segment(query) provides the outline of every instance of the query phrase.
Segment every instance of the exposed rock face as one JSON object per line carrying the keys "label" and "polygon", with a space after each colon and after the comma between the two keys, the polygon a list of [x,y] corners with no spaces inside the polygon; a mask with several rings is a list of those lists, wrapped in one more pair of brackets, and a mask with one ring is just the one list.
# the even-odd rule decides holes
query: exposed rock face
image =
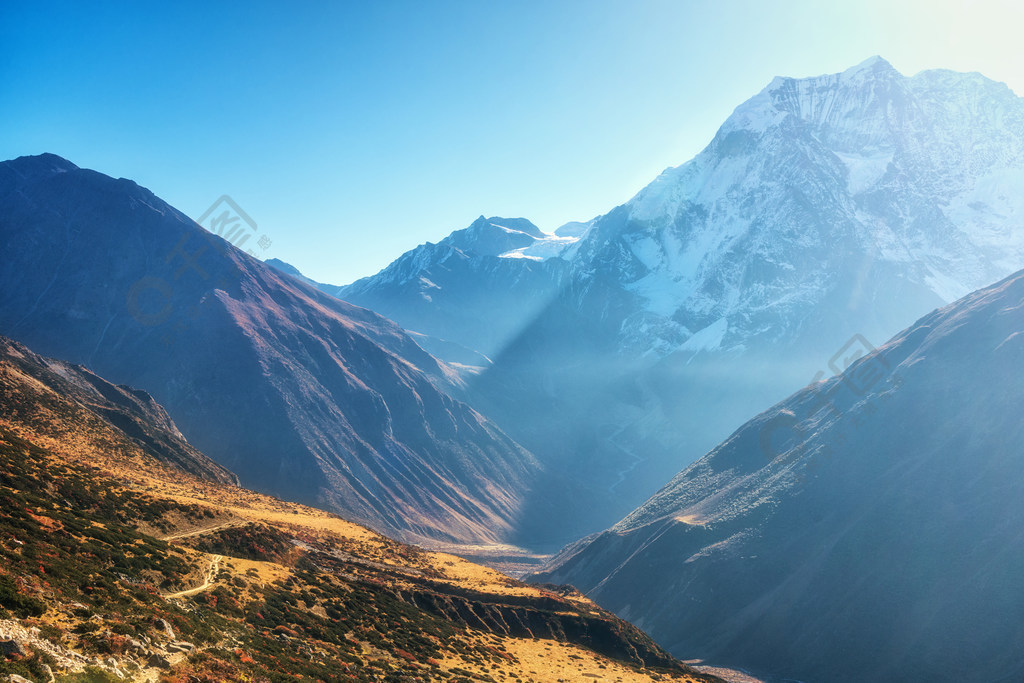
{"label": "exposed rock face", "polygon": [[[646,667],[659,667],[680,671],[689,671],[639,629],[584,600],[576,590],[567,586],[546,586],[541,597],[526,595],[483,592],[428,578],[420,571],[363,561],[344,554],[315,554],[317,567],[345,575],[347,580],[365,582],[378,589],[384,583],[392,583],[390,590],[398,599],[420,610],[470,628],[516,638],[549,639],[583,646],[611,658]],[[370,568],[380,573],[372,579],[358,578],[347,573],[344,565],[349,562]]]}
{"label": "exposed rock face", "polygon": [[565,612],[566,604],[555,599],[541,601],[490,596],[428,591],[411,591],[398,593],[401,599],[417,608],[471,628],[518,638],[547,639],[581,645],[611,658],[632,663],[638,666],[676,668],[677,662],[640,631],[621,621],[606,614],[583,615]]}
{"label": "exposed rock face", "polygon": [[1018,583],[1024,569],[1024,424],[1019,415],[1024,389],[1018,370],[1024,360],[1024,272],[925,316],[874,353],[855,361],[844,374],[806,388],[745,424],[720,446],[676,476],[666,487],[614,527],[565,550],[538,579],[572,583],[599,603],[640,626],[671,651],[790,679],[831,681],[890,680],[1016,680],[1024,677],[1019,647],[1024,598]]}
{"label": "exposed rock face", "polygon": [[414,343],[398,326],[375,314],[326,295],[259,262],[206,231],[142,187],[86,170],[51,154],[0,163],[0,235],[7,248],[0,278],[0,332],[26,343],[40,353],[85,365],[104,377],[145,390],[162,404],[191,444],[238,474],[245,485],[286,498],[317,503],[402,538],[471,541],[517,541],[523,500],[540,468],[532,456],[485,418],[450,395],[457,375]]}
{"label": "exposed rock face", "polygon": [[23,657],[28,654],[24,647],[16,640],[0,640],[0,655],[7,657],[11,656],[18,657]]}

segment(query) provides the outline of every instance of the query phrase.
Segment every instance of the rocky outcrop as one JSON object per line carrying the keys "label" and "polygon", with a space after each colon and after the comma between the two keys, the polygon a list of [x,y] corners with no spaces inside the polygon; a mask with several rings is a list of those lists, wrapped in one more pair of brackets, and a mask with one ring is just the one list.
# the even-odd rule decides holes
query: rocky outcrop
{"label": "rocky outcrop", "polygon": [[551,586],[552,592],[540,598],[517,595],[499,595],[479,592],[425,579],[394,591],[398,598],[416,608],[470,628],[516,638],[547,639],[579,645],[616,660],[628,662],[637,666],[679,669],[679,662],[663,650],[640,630],[611,614],[588,605],[586,610],[553,592],[560,589],[575,593],[572,588]]}
{"label": "rocky outcrop", "polygon": [[27,652],[23,646],[16,640],[8,639],[6,640],[0,640],[0,655],[7,657],[22,657],[27,655]]}
{"label": "rocky outcrop", "polygon": [[622,621],[603,614],[588,615],[567,611],[567,605],[554,600],[512,605],[515,601],[494,596],[480,595],[476,600],[457,594],[410,590],[397,593],[402,600],[420,609],[474,629],[519,638],[547,639],[579,645],[611,658],[643,667],[676,668],[679,663],[641,632]]}

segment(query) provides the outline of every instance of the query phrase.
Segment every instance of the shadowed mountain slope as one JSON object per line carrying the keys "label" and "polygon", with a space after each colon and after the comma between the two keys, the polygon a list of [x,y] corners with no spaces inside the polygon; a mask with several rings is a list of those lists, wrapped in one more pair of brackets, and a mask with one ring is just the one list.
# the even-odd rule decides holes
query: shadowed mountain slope
{"label": "shadowed mountain slope", "polygon": [[0,387],[4,419],[13,425],[21,425],[65,442],[78,440],[68,439],[67,434],[89,433],[88,442],[95,447],[103,446],[119,450],[134,445],[160,461],[196,476],[223,483],[237,484],[237,477],[189,445],[166,412],[148,393],[123,385],[115,386],[83,367],[39,356],[20,343],[0,336]]}
{"label": "shadowed mountain slope", "polygon": [[811,385],[750,421],[614,527],[566,549],[537,579],[572,583],[598,602],[645,629],[669,649],[788,679],[811,681],[910,680],[957,681],[1019,680],[1024,674],[1021,652],[1024,595],[1019,586],[1024,564],[1024,424],[1019,413],[1024,394],[1019,368],[1024,361],[1024,272],[925,316],[875,352],[855,361],[843,375]]}
{"label": "shadowed mountain slope", "polygon": [[286,498],[319,504],[403,538],[483,542],[518,540],[522,502],[539,468],[532,456],[480,414],[448,395],[457,386],[454,372],[421,349],[398,326],[373,313],[328,296],[242,253],[131,181],[113,179],[49,154],[0,163],[0,234],[6,247],[4,268],[0,273],[0,331],[46,354],[85,364],[107,378],[145,389],[164,405],[189,442],[238,474],[245,485]]}

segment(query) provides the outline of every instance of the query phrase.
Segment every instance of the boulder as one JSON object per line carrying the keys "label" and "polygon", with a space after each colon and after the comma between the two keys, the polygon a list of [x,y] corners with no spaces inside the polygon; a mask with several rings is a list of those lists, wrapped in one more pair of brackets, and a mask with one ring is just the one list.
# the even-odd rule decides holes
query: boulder
{"label": "boulder", "polygon": [[16,640],[11,639],[9,640],[0,640],[0,654],[6,657],[16,656],[23,657],[28,654],[22,645]]}
{"label": "boulder", "polygon": [[175,633],[172,626],[166,620],[162,619],[158,619],[154,622],[157,629],[162,629],[169,639],[174,640],[175,638]]}
{"label": "boulder", "polygon": [[168,660],[163,656],[157,653],[151,653],[146,660],[146,666],[164,669],[169,669],[171,666]]}

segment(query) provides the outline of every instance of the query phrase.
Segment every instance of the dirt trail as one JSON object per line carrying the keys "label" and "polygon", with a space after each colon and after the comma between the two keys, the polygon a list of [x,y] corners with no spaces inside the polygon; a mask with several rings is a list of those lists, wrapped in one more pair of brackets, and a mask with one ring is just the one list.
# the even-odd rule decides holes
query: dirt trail
{"label": "dirt trail", "polygon": [[218,525],[196,529],[180,533],[162,537],[161,540],[168,541],[177,540],[185,538],[213,533],[230,528],[245,526],[248,522],[241,520],[236,520]]}
{"label": "dirt trail", "polygon": [[215,584],[217,576],[223,556],[214,554],[211,558],[211,562],[206,574],[205,579],[203,584],[197,587],[164,596],[167,600],[191,596],[207,590]]}

